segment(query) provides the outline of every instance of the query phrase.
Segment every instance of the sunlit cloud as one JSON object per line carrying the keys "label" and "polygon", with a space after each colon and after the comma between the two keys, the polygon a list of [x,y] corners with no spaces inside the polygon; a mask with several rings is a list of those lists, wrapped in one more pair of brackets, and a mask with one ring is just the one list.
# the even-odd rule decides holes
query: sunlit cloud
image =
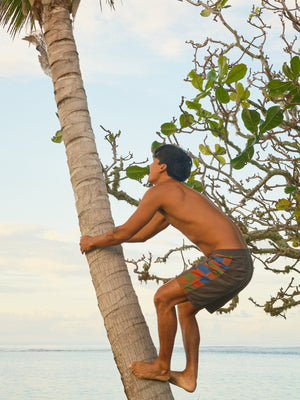
{"label": "sunlit cloud", "polygon": [[0,313],[1,326],[0,339],[1,344],[9,343],[26,344],[38,344],[65,343],[69,344],[76,343],[95,343],[108,345],[108,343],[101,316],[94,312],[88,314],[66,313],[58,311],[54,312],[42,311],[37,312],[17,313]]}
{"label": "sunlit cloud", "polygon": [[27,42],[23,41],[22,39],[26,34],[24,32],[16,36],[14,40],[2,29],[0,31],[0,76],[5,78],[10,77],[14,79],[19,79],[26,80],[34,78],[42,78],[43,74],[38,59],[38,54],[34,46],[29,46]]}
{"label": "sunlit cloud", "polygon": [[71,242],[78,241],[79,235],[80,237],[80,233],[79,229],[77,229],[71,232],[67,232],[66,234],[59,233],[57,230],[53,229],[49,230],[45,230],[42,234],[42,237],[47,240],[50,240],[62,242]]}
{"label": "sunlit cloud", "polygon": [[36,225],[25,224],[14,222],[6,222],[4,223],[0,223],[0,236],[10,236],[18,234],[25,234],[29,233],[31,234],[37,231],[40,228]]}
{"label": "sunlit cloud", "polygon": [[78,240],[79,235],[75,231],[64,234],[60,233],[53,229],[36,225],[13,223],[4,223],[0,225],[0,236],[2,236],[2,247],[0,251],[0,267],[3,273],[11,274],[12,272],[37,276],[60,276],[71,273],[76,274],[80,274],[83,270],[84,261],[79,250]]}

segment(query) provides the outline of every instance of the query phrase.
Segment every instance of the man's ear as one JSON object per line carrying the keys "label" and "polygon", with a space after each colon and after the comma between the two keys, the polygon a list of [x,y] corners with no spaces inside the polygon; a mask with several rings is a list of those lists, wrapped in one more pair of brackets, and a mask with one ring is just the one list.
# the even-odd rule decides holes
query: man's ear
{"label": "man's ear", "polygon": [[161,167],[160,168],[160,171],[163,172],[167,170],[167,164],[163,163],[158,165]]}

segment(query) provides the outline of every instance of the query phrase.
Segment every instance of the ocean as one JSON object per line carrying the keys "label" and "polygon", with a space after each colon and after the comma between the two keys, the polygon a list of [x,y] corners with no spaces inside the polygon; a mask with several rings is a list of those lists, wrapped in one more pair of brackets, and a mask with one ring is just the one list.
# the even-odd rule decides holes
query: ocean
{"label": "ocean", "polygon": [[[0,346],[0,400],[126,400],[121,381],[110,350],[89,346]],[[188,393],[172,385],[173,396],[178,400],[300,400],[300,347],[208,346],[203,346],[200,350],[200,359],[198,385],[195,393]],[[176,348],[173,355],[172,369],[182,369],[185,362],[184,349]]]}

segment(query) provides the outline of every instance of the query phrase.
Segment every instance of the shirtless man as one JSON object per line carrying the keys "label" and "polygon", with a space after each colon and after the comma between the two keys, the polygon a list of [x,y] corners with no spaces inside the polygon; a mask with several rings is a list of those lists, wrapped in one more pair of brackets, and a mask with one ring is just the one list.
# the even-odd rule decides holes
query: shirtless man
{"label": "shirtless man", "polygon": [[[141,378],[168,381],[190,392],[195,391],[198,371],[198,355],[200,339],[198,326],[195,316],[199,310],[205,308],[211,313],[220,308],[248,284],[252,276],[253,268],[249,251],[239,231],[232,221],[208,199],[182,183],[190,174],[192,162],[187,153],[178,147],[171,145],[162,145],[154,151],[154,160],[150,167],[149,182],[154,185],[146,192],[137,209],[127,222],[108,232],[94,237],[82,236],[80,243],[82,253],[87,252],[97,247],[113,246],[125,242],[143,242],[152,237],[170,225],[178,229],[208,257],[203,264],[195,266],[168,282],[157,290],[154,299],[157,315],[160,348],[158,358],[152,362],[135,361],[131,365],[132,373]],[[178,314],[186,356],[186,368],[182,371],[170,371],[170,364],[177,327],[176,307]]]}

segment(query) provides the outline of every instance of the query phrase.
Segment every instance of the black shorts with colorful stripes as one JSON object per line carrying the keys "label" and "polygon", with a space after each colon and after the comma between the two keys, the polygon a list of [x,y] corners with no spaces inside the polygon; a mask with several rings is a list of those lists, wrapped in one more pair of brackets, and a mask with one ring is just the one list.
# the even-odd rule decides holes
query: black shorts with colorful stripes
{"label": "black shorts with colorful stripes", "polygon": [[179,285],[184,289],[187,298],[193,305],[198,310],[205,308],[212,313],[221,307],[234,297],[250,282],[253,272],[253,265],[250,253],[248,249],[223,249],[216,250],[208,257],[204,263],[193,267],[185,271],[176,278]]}

